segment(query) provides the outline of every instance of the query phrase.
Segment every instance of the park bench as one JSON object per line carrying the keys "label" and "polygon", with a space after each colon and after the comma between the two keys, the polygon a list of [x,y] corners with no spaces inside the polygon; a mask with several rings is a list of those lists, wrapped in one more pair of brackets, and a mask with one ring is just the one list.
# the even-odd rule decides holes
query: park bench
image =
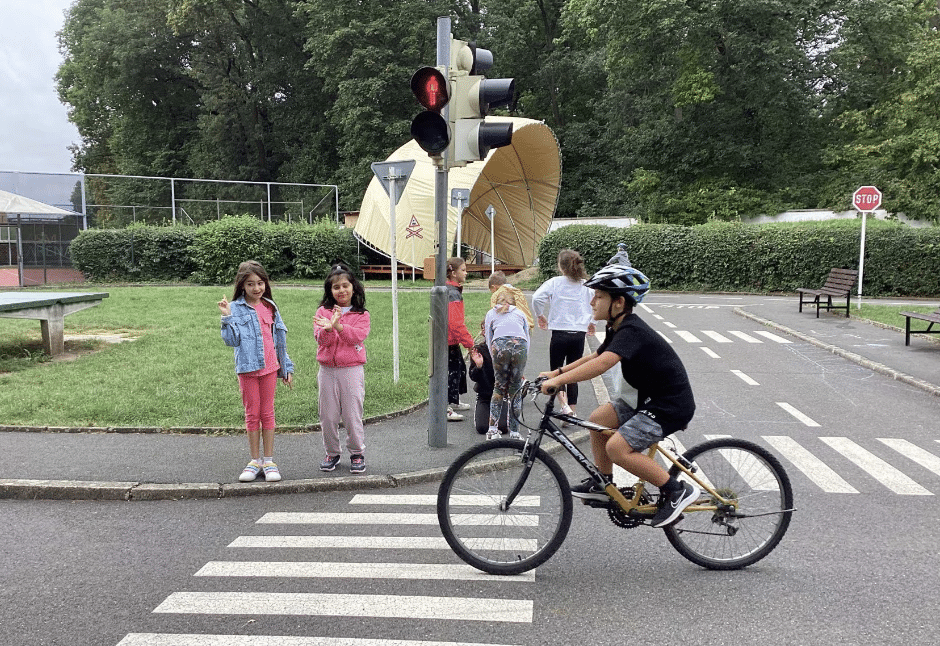
{"label": "park bench", "polygon": [[[912,333],[925,334],[936,334],[940,333],[940,329],[932,329],[935,323],[940,324],[940,306],[936,310],[930,313],[906,312],[899,313],[906,318],[905,333],[905,346],[910,345],[910,337]],[[925,330],[911,330],[911,324],[912,318],[929,322],[929,324]]]}
{"label": "park bench", "polygon": [[[851,291],[859,271],[840,268],[832,268],[823,286],[819,289],[803,288],[798,288],[800,301],[798,310],[802,312],[803,304],[812,304],[816,306],[816,316],[818,319],[820,309],[824,307],[828,311],[834,309],[845,309],[847,319],[849,315]],[[847,299],[845,305],[833,305],[833,298],[843,298]],[[809,300],[804,300],[804,295],[812,296]],[[823,304],[823,296],[827,301]]]}

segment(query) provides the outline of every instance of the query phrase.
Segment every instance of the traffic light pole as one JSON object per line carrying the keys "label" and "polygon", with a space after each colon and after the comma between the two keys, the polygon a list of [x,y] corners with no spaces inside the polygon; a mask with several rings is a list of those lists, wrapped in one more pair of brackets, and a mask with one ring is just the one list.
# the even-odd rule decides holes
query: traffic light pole
{"label": "traffic light pole", "polygon": [[[438,251],[435,266],[435,285],[431,291],[431,373],[429,381],[428,442],[430,447],[442,448],[447,446],[447,430],[448,344],[448,303],[446,281],[446,271],[448,254],[447,233],[447,223],[448,167],[445,153],[444,157],[436,156],[434,211],[435,221],[438,225]],[[450,62],[451,22],[449,17],[439,17],[437,23],[437,66],[448,66]]]}

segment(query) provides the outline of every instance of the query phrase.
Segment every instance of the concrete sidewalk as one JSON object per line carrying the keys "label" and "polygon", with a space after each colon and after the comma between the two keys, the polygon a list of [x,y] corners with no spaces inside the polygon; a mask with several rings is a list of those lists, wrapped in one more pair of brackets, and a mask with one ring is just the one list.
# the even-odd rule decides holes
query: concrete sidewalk
{"label": "concrete sidewalk", "polygon": [[[483,440],[474,430],[471,410],[465,422],[447,423],[447,447],[431,448],[428,442],[428,407],[420,406],[409,413],[368,423],[366,430],[366,474],[351,476],[347,454],[334,472],[324,473],[317,469],[323,453],[320,433],[280,433],[275,440],[275,458],[285,479],[277,483],[238,483],[237,477],[247,460],[247,442],[244,435],[141,433],[39,432],[5,431],[0,434],[6,454],[20,457],[9,463],[0,482],[0,498],[150,500],[229,497],[260,494],[293,493],[348,489],[390,488],[439,479],[458,454]],[[815,310],[798,312],[797,297],[746,296],[734,313],[835,353],[864,366],[935,395],[940,395],[940,342],[916,335],[905,347],[903,330],[888,329],[839,315],[821,314],[817,320]],[[533,377],[548,368],[548,334],[537,330],[533,333],[526,376]],[[585,412],[606,401],[607,391],[599,377],[593,385],[583,383],[578,410]],[[539,420],[532,402],[527,402],[524,409],[525,423],[534,426]],[[472,404],[475,396],[471,391],[464,400]],[[573,439],[585,437],[586,431],[572,434]]]}

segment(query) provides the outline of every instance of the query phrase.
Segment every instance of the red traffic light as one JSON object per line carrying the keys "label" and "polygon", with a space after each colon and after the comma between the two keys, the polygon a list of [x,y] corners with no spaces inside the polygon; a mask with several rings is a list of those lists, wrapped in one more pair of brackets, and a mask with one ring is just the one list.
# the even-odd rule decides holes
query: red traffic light
{"label": "red traffic light", "polygon": [[433,67],[423,67],[415,72],[411,80],[411,89],[423,107],[433,112],[440,112],[449,101],[449,83],[441,71]]}

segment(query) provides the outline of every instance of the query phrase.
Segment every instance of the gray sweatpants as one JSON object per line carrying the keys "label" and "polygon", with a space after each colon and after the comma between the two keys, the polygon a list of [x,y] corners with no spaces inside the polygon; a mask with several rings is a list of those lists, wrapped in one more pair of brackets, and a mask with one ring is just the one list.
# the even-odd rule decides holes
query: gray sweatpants
{"label": "gray sweatpants", "polygon": [[321,365],[318,372],[319,412],[324,448],[327,456],[341,456],[341,450],[338,426],[341,420],[347,432],[347,449],[351,455],[363,454],[365,448],[364,439],[363,409],[364,395],[364,366],[332,367]]}

